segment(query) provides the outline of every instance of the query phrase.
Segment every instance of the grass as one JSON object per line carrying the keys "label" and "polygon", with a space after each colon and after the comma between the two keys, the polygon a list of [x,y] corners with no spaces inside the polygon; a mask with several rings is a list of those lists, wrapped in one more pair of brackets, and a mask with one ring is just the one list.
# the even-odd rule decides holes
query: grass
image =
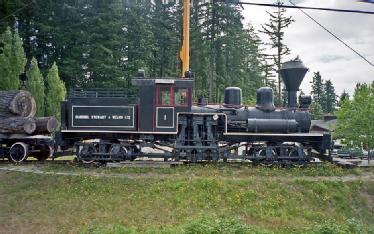
{"label": "grass", "polygon": [[[106,177],[95,177],[83,174],[79,176],[64,176],[42,175],[13,172],[0,174],[0,233],[185,233],[367,233],[373,233],[374,214],[374,181],[355,181],[347,182],[322,180],[314,181],[305,181],[303,175],[316,176],[341,176],[364,173],[360,171],[345,170],[331,166],[326,166],[322,169],[313,167],[299,169],[234,167],[230,166],[196,166],[165,169],[143,169],[129,168],[115,169],[71,167],[64,165],[46,165],[43,169],[51,171],[99,172],[109,174],[127,173],[131,174],[152,173],[147,177],[124,178]],[[278,180],[284,176],[291,178],[296,177],[295,180]],[[156,175],[168,175],[163,178]]]}
{"label": "grass", "polygon": [[[199,176],[210,177],[221,176],[225,177],[246,178],[252,176],[256,177],[260,176],[269,177],[276,177],[280,176],[284,177],[307,176],[337,176],[360,175],[372,170],[358,169],[351,169],[349,170],[326,163],[319,165],[311,165],[304,167],[273,167],[269,168],[265,167],[239,164],[210,164],[184,165],[171,168],[132,168],[128,167],[116,168],[108,168],[101,166],[84,166],[77,164],[71,164],[69,163],[64,165],[58,164],[51,164],[41,165],[44,170],[51,172],[60,171],[101,173],[108,174],[118,173],[135,174],[147,174],[155,173],[160,175]],[[37,166],[41,164],[36,164]]]}

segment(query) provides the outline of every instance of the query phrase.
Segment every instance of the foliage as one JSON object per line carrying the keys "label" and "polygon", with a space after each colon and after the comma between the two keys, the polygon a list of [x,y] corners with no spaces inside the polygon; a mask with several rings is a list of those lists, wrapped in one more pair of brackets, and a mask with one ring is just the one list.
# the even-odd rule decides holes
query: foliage
{"label": "foliage", "polygon": [[[324,221],[320,224],[317,224],[311,227],[304,229],[284,231],[271,231],[265,228],[255,227],[243,223],[236,219],[224,217],[215,217],[203,216],[200,218],[196,218],[181,226],[170,228],[165,228],[157,230],[149,229],[144,233],[174,234],[178,233],[185,234],[217,234],[222,233],[229,234],[233,233],[242,234],[248,233],[259,234],[292,233],[293,234],[299,233],[314,234],[358,234],[356,233],[364,234],[366,233],[371,234],[373,233],[371,229],[365,229],[363,223],[355,219],[347,219],[346,223],[341,224],[333,220]],[[87,233],[94,234],[130,234],[143,233],[133,229],[127,228],[120,225],[110,225],[106,227],[92,227],[82,232],[83,234]]]}
{"label": "foliage", "polygon": [[314,101],[313,101],[310,106],[310,110],[311,118],[314,120],[318,120],[323,118],[323,111],[322,107],[318,102]]}
{"label": "foliage", "polygon": [[191,70],[195,73],[196,89],[196,96],[209,96],[209,102],[221,102],[224,88],[228,86],[239,86],[243,91],[243,100],[250,100],[255,97],[256,89],[264,85],[264,77],[259,45],[260,40],[254,29],[251,25],[243,26],[241,21],[243,17],[239,6],[216,2],[197,1],[193,1],[191,11]]}
{"label": "foliage", "polygon": [[367,233],[371,233],[370,230],[365,230],[363,226],[364,226],[361,222],[353,218],[354,219],[349,219],[343,224],[339,224],[333,220],[330,220],[322,222],[322,224],[319,224],[310,229],[305,232],[307,234],[346,234]]}
{"label": "foliage", "polygon": [[[183,224],[175,227],[167,227],[160,229],[156,229],[150,228],[144,233],[175,234],[217,234],[221,233],[254,234],[269,234],[274,233],[262,228],[258,228],[247,225],[234,218],[211,216],[203,215],[203,216],[190,220]],[[83,234],[103,234],[131,234],[142,233],[135,229],[127,228],[123,226],[115,224],[116,225],[109,225],[105,227],[91,227],[81,233]]]}
{"label": "foliage", "polygon": [[322,79],[320,72],[315,72],[313,77],[312,84],[312,91],[311,91],[313,98],[314,101],[318,103],[322,106],[322,102],[324,98],[324,82]]}
{"label": "foliage", "polygon": [[338,104],[337,104],[340,108],[342,104],[344,101],[351,99],[350,98],[349,92],[348,94],[346,91],[345,89],[341,95],[340,95]]}
{"label": "foliage", "polygon": [[[274,63],[276,67],[276,71],[279,71],[281,69],[281,65],[283,61],[283,57],[290,54],[290,49],[284,43],[284,34],[285,36],[284,30],[294,21],[292,17],[285,15],[287,9],[279,7],[278,6],[277,11],[273,12],[267,12],[270,17],[269,22],[263,25],[261,32],[267,35],[270,40],[270,44],[271,48],[276,50],[274,57]],[[276,103],[280,106],[283,99],[282,96],[282,91],[281,78],[278,72],[278,83],[276,99]],[[280,6],[284,4],[278,0],[277,3]]]}
{"label": "foliage", "polygon": [[335,132],[337,136],[345,139],[348,144],[358,147],[365,146],[370,150],[372,150],[374,146],[374,127],[373,123],[374,119],[374,81],[373,83],[360,85],[356,90],[352,100],[346,100],[342,103],[341,108],[337,111],[337,115],[339,122],[339,124]]}
{"label": "foliage", "polygon": [[[61,78],[68,88],[73,87],[123,87],[132,88],[130,80],[139,68],[144,68],[148,76],[161,76],[172,77],[179,76],[180,72],[178,56],[180,44],[181,26],[181,2],[177,3],[173,1],[140,1],[136,2],[123,0],[95,1],[72,0],[58,1],[35,0],[35,4],[28,4],[28,7],[16,13],[15,17],[11,17],[24,41],[25,50],[28,58],[35,56],[43,73],[47,71],[55,61],[59,68]],[[228,84],[242,87],[244,100],[252,100],[255,96],[256,89],[265,84],[265,77],[268,73],[268,67],[264,63],[259,46],[261,42],[252,26],[243,26],[242,21],[242,10],[239,6],[213,1],[192,1],[191,12],[191,71],[195,74],[196,88],[196,96],[209,96],[211,102],[218,102],[222,97],[223,90]],[[17,0],[19,8],[29,1],[23,0]]]}
{"label": "foliage", "polygon": [[48,116],[54,116],[58,119],[60,119],[60,102],[64,100],[65,100],[66,95],[66,91],[64,83],[59,77],[58,68],[56,64],[57,63],[54,63],[49,71],[49,72],[46,78],[46,85],[45,106],[45,114]]}
{"label": "foliage", "polygon": [[33,58],[30,63],[30,67],[26,73],[27,77],[26,86],[25,88],[32,94],[36,102],[37,108],[36,116],[44,116],[45,112],[45,86],[43,77],[39,69],[37,59]]}
{"label": "foliage", "polygon": [[320,72],[315,72],[313,77],[312,84],[312,89],[313,101],[319,104],[321,107],[324,113],[333,113],[335,110],[337,102],[337,96],[335,92],[335,89],[331,81],[331,80],[324,81],[321,76]]}
{"label": "foliage", "polygon": [[323,109],[325,113],[332,113],[336,110],[335,109],[337,102],[337,96],[335,92],[335,89],[331,81],[329,80],[327,80],[324,85],[324,92],[323,105]]}
{"label": "foliage", "polygon": [[251,234],[262,233],[266,233],[268,232],[255,230],[248,225],[246,225],[235,219],[231,218],[213,217],[208,217],[204,216],[200,218],[187,223],[182,229],[182,233],[187,234],[199,234],[197,233],[206,234],[231,233],[245,234],[246,233]]}
{"label": "foliage", "polygon": [[16,19],[16,15],[13,13],[15,12],[21,8],[24,4],[25,1],[23,0],[1,0],[0,3],[0,19],[1,17],[0,24],[0,33],[2,33],[8,29],[6,28],[10,25],[15,25]]}
{"label": "foliage", "polygon": [[24,51],[22,45],[22,41],[17,32],[12,32],[9,27],[8,27],[4,33],[0,37],[0,90],[15,90],[19,89],[20,83],[19,77],[24,71],[24,67],[26,63],[26,59]]}

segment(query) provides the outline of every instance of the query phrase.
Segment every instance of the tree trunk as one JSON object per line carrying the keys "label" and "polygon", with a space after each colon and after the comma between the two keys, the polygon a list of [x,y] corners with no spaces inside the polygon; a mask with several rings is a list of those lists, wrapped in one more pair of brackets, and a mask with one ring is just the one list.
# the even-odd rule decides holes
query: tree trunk
{"label": "tree trunk", "polygon": [[26,117],[12,117],[14,118],[1,119],[0,122],[0,133],[9,133],[7,134],[22,133],[31,134],[35,132],[36,128],[36,123],[34,119]]}
{"label": "tree trunk", "polygon": [[369,145],[368,152],[368,164],[370,167],[370,161],[371,157],[370,153],[371,154],[370,146]]}
{"label": "tree trunk", "polygon": [[50,134],[54,132],[58,128],[59,124],[56,118],[52,117],[43,117],[39,118],[35,118],[36,124],[36,128],[35,133],[40,134]]}
{"label": "tree trunk", "polygon": [[18,90],[14,91],[0,91],[0,118],[5,118],[18,116],[23,117],[34,117],[35,114],[37,110],[35,101],[31,94],[27,91]]}

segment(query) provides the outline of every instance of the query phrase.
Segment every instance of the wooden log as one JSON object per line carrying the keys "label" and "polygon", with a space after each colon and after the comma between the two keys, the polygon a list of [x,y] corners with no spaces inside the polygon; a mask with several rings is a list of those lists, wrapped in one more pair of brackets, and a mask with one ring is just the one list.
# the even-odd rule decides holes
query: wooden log
{"label": "wooden log", "polygon": [[21,133],[31,134],[35,132],[36,128],[36,123],[34,119],[33,118],[25,117],[11,117],[13,118],[1,119],[0,122],[0,133],[6,133],[10,134]]}
{"label": "wooden log", "polygon": [[38,118],[35,118],[36,126],[36,128],[35,133],[40,134],[49,134],[54,132],[58,128],[59,124],[56,118],[52,117],[42,117]]}
{"label": "wooden log", "polygon": [[0,118],[5,118],[18,116],[23,117],[34,117],[37,110],[35,100],[32,96],[28,91],[18,90],[12,91],[0,91]]}

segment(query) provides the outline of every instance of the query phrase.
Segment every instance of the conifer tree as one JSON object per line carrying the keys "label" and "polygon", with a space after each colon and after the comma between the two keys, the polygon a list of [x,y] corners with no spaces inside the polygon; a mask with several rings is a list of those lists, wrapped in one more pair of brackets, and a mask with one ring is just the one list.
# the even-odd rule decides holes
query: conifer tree
{"label": "conifer tree", "polygon": [[[118,0],[96,1],[53,1],[35,0],[35,4],[16,14],[17,28],[23,39],[26,53],[29,58],[35,56],[38,61],[39,68],[44,72],[51,67],[54,60],[58,64],[60,77],[65,83],[67,87],[102,87],[111,88],[116,87],[131,88],[131,79],[138,69],[142,68],[146,70],[147,75],[176,77],[180,75],[180,66],[178,57],[182,24],[181,2],[156,0],[152,1],[130,1]],[[196,94],[206,96],[210,93],[211,101],[218,101],[226,85],[236,85],[243,89],[243,100],[251,100],[255,95],[256,88],[265,83],[264,77],[268,72],[268,66],[260,62],[261,53],[258,47],[259,38],[254,32],[253,28],[243,26],[243,20],[242,9],[237,5],[232,5],[216,1],[195,0],[191,2],[191,69],[194,75],[196,83]],[[272,85],[272,79],[265,82]]]}
{"label": "conifer tree", "polygon": [[313,77],[312,84],[312,89],[311,93],[313,97],[314,102],[316,102],[320,104],[321,106],[324,104],[322,104],[324,97],[324,82],[321,76],[320,72],[315,72]]}
{"label": "conifer tree", "polygon": [[343,102],[350,99],[350,97],[349,93],[345,92],[347,91],[345,89],[339,98],[338,106],[341,107]]}
{"label": "conifer tree", "polygon": [[45,109],[45,114],[48,116],[53,116],[57,118],[58,119],[60,119],[60,102],[64,100],[65,100],[66,94],[66,89],[63,81],[61,80],[60,79],[57,66],[55,62],[53,64],[47,75],[46,80],[46,88]]}
{"label": "conifer tree", "polygon": [[26,75],[27,75],[26,88],[33,96],[36,102],[37,107],[37,111],[36,116],[44,116],[45,112],[45,89],[43,77],[39,69],[37,60],[34,57],[31,61],[30,67],[27,72]]}
{"label": "conifer tree", "polygon": [[19,89],[20,83],[19,76],[24,72],[24,68],[26,63],[26,59],[24,51],[22,45],[22,41],[19,36],[17,32],[12,33],[9,26],[4,33],[0,37],[0,90],[14,90]]}
{"label": "conifer tree", "polygon": [[[284,35],[285,35],[284,31],[294,20],[290,15],[289,17],[285,15],[286,11],[281,5],[284,4],[279,0],[276,2],[280,7],[278,7],[277,11],[273,12],[267,12],[270,17],[269,22],[263,25],[260,31],[268,36],[270,40],[270,44],[271,48],[276,50],[274,58],[274,64],[278,72],[281,67],[283,61],[283,57],[290,54],[290,49],[284,43]],[[281,78],[279,73],[278,75],[278,79],[277,102],[278,106],[281,102],[282,98],[282,91]]]}
{"label": "conifer tree", "polygon": [[323,118],[323,110],[321,105],[317,102],[312,102],[312,104],[310,106],[310,110],[311,118],[314,120],[318,120]]}
{"label": "conifer tree", "polygon": [[335,92],[335,89],[331,81],[329,80],[327,80],[324,85],[324,89],[323,106],[322,105],[323,109],[326,113],[333,113],[335,110],[336,105],[337,101],[337,96]]}

